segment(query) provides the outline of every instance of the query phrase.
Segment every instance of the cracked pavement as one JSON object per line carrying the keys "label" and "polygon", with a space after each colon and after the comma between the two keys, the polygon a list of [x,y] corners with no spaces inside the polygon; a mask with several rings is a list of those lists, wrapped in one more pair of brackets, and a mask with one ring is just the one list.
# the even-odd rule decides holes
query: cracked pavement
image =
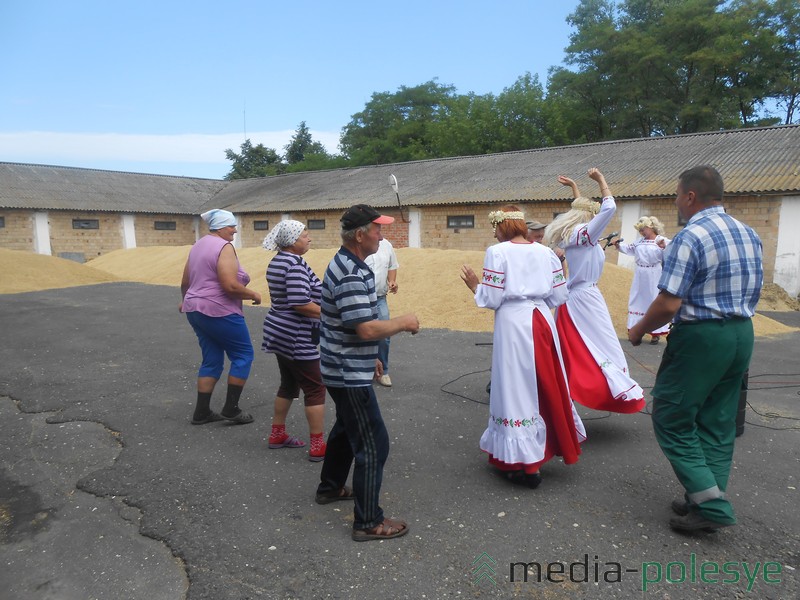
{"label": "cracked pavement", "polygon": [[[476,446],[487,419],[486,393],[491,347],[491,334],[425,330],[416,336],[398,336],[392,341],[392,389],[377,388],[392,444],[384,480],[382,503],[387,515],[407,519],[412,531],[402,539],[360,544],[350,541],[351,509],[338,503],[319,507],[313,500],[320,466],[307,461],[305,450],[267,450],[265,441],[278,377],[274,357],[258,352],[240,405],[257,418],[253,425],[190,425],[199,350],[192,330],[177,310],[178,288],[116,283],[0,296],[0,598],[12,600],[72,599],[225,600],[260,598],[449,598],[468,597],[627,598],[642,594],[643,563],[737,562],[781,564],[781,580],[776,584],[757,579],[748,593],[746,582],[663,581],[649,585],[647,595],[657,598],[799,597],[800,519],[797,514],[800,455],[800,369],[795,348],[800,334],[758,341],[750,373],[748,422],[737,446],[730,488],[740,525],[713,535],[679,535],[668,529],[669,503],[681,490],[654,440],[648,414],[610,415],[579,408],[589,436],[579,463],[568,467],[554,459],[543,468],[544,483],[535,491],[513,486],[495,475]],[[522,570],[511,580],[513,562],[577,564],[584,560],[600,581],[520,581]],[[633,375],[648,391],[664,346],[624,346]],[[264,308],[245,310],[255,348],[259,348]],[[495,561],[493,578],[476,578],[472,562],[484,552]],[[295,406],[289,416],[289,429],[303,440],[308,433],[301,406]],[[613,562],[631,570],[617,579],[603,575]],[[798,327],[798,313],[774,315]],[[224,391],[219,385],[211,405],[220,408]],[[327,403],[326,425],[333,421],[332,402]]]}

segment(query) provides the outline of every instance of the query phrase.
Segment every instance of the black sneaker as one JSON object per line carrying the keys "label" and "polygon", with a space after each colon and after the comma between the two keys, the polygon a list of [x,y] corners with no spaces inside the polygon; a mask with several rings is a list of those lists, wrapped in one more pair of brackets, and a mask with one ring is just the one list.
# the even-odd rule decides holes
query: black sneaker
{"label": "black sneaker", "polygon": [[690,511],[690,503],[685,500],[673,500],[671,504],[671,508],[674,513],[680,516],[686,516]]}

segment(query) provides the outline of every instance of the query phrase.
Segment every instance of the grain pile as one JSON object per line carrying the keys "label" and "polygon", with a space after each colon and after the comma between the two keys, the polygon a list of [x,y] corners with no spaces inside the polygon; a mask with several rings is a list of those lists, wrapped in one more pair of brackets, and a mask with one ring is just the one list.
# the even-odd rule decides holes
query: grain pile
{"label": "grain pile", "polygon": [[110,273],[89,268],[70,260],[27,252],[4,249],[0,248],[0,294],[27,292],[95,284],[121,280],[116,276]]}
{"label": "grain pile", "polygon": [[[395,316],[409,311],[418,314],[422,327],[481,332],[490,332],[493,326],[493,312],[476,307],[469,291],[459,277],[461,265],[466,263],[479,271],[485,254],[481,251],[440,250],[403,248],[396,250],[401,267],[398,273],[399,293],[388,297],[390,309]],[[154,247],[115,251],[97,258],[84,265],[52,257],[0,249],[0,293],[12,293],[116,281],[127,281],[174,286],[178,287],[190,246],[176,247]],[[626,338],[627,299],[633,272],[607,263],[599,285],[608,305],[616,331],[620,337]],[[252,279],[251,287],[262,294],[265,306],[269,305],[269,294],[264,274],[268,263],[274,254],[258,247],[238,250],[241,263]],[[759,310],[797,310],[800,305],[776,285],[766,286]],[[798,331],[758,314],[753,321],[758,336],[779,335]],[[335,249],[312,249],[304,257],[321,279]],[[263,306],[252,310],[264,310]]]}

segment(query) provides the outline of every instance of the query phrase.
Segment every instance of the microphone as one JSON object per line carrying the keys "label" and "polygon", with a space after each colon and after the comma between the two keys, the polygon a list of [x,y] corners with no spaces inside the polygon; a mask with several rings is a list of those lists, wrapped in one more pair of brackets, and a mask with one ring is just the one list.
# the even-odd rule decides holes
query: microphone
{"label": "microphone", "polygon": [[[605,241],[605,245],[603,246],[603,250],[605,250],[610,244],[611,246],[612,240],[613,238],[618,236],[620,232],[616,231],[610,234],[604,238],[599,239],[600,242]],[[620,242],[624,240],[621,237],[618,241]]]}

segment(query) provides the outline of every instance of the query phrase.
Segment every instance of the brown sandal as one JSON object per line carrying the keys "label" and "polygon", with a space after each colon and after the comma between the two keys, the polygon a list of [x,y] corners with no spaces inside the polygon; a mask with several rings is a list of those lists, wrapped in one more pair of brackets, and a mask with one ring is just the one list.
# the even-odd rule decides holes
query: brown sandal
{"label": "brown sandal", "polygon": [[324,505],[333,502],[340,501],[353,500],[354,496],[351,488],[344,486],[339,489],[341,490],[323,493],[317,493],[315,497],[316,503]]}
{"label": "brown sandal", "polygon": [[403,536],[409,532],[409,525],[404,521],[385,518],[382,523],[373,528],[358,530],[353,530],[352,537],[353,541],[365,541],[386,539],[390,539]]}

